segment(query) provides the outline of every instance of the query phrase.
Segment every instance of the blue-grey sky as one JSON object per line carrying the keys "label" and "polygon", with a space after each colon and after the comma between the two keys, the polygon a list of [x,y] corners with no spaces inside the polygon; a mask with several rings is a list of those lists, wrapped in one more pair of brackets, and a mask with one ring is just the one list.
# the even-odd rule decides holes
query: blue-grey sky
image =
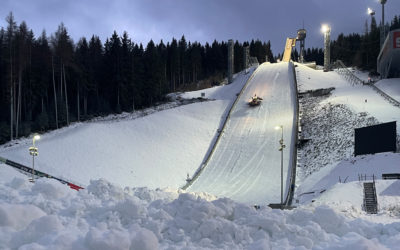
{"label": "blue-grey sky", "polygon": [[[323,37],[320,31],[321,24],[328,23],[332,28],[332,38],[335,39],[339,33],[363,33],[365,22],[369,17],[366,12],[368,7],[376,10],[376,17],[378,24],[381,17],[381,6],[378,0],[1,0],[0,17],[0,26],[6,28],[5,18],[11,10],[18,24],[22,21],[26,21],[29,28],[33,29],[36,36],[40,35],[44,28],[49,36],[54,33],[61,22],[65,24],[71,37],[76,42],[83,36],[89,38],[94,34],[99,36],[103,42],[115,30],[122,35],[123,31],[127,31],[130,37],[134,42],[146,44],[151,39],[158,43],[162,38],[166,42],[171,41],[172,37],[179,38],[184,35],[188,41],[211,42],[215,39],[219,41],[231,39],[242,41],[257,39],[264,41],[271,41],[273,53],[277,54],[283,50],[286,37],[294,37],[298,29],[304,26],[307,31],[306,47],[322,47]],[[400,0],[388,0],[385,6],[386,20],[392,20],[394,15],[400,15]]]}

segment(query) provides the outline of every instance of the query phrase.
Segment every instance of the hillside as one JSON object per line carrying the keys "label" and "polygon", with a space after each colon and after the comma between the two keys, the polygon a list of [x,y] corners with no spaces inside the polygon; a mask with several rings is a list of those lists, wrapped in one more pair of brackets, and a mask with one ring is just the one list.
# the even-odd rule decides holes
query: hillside
{"label": "hillside", "polygon": [[[177,188],[184,182],[187,172],[195,171],[206,153],[224,114],[249,75],[239,74],[234,84],[202,91],[210,101],[190,104],[160,111],[144,116],[132,114],[79,124],[44,135],[37,144],[40,154],[37,158],[38,168],[54,175],[73,180],[84,185],[85,189],[77,192],[53,180],[41,179],[34,184],[29,182],[25,176],[0,163],[0,249],[230,249],[295,249],[394,249],[400,244],[399,180],[387,181],[377,180],[378,201],[380,206],[378,215],[369,215],[361,210],[362,196],[362,185],[358,180],[358,174],[375,175],[379,177],[384,172],[399,171],[400,153],[384,153],[366,156],[352,157],[353,128],[365,125],[396,120],[399,129],[400,109],[393,106],[368,86],[352,86],[334,72],[323,73],[299,65],[296,69],[299,91],[335,87],[329,96],[302,98],[303,135],[311,140],[300,150],[296,194],[297,208],[292,210],[273,210],[264,205],[258,211],[253,207],[203,193],[186,193]],[[0,156],[30,165],[30,159],[27,151],[32,139],[28,138],[2,145]],[[201,92],[181,94],[185,98],[198,97]]]}

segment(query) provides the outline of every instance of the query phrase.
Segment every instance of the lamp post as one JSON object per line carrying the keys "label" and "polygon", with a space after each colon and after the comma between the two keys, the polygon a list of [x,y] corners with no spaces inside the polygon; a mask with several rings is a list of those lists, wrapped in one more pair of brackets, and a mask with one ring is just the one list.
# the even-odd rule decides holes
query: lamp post
{"label": "lamp post", "polygon": [[[372,26],[372,21],[374,14],[375,16],[375,11],[370,8],[368,8],[367,11],[368,15],[372,16],[371,17],[371,24]],[[368,49],[366,56],[367,54],[367,65],[369,65],[369,51]],[[369,31],[372,32],[372,30]],[[368,27],[367,30],[368,32]]]}
{"label": "lamp post", "polygon": [[283,125],[278,125],[280,126],[276,126],[275,129],[278,130],[280,129],[281,131],[281,139],[279,141],[280,146],[279,150],[281,153],[281,209],[283,209],[283,150],[285,147],[283,139]]}
{"label": "lamp post", "polygon": [[381,23],[380,38],[380,48],[382,49],[383,44],[386,36],[385,26],[384,19],[384,6],[387,1],[388,0],[379,0],[382,5],[382,19]]}
{"label": "lamp post", "polygon": [[325,72],[329,71],[330,65],[330,34],[331,30],[329,26],[327,24],[323,24],[321,30],[324,35],[324,72]]}
{"label": "lamp post", "polygon": [[35,178],[34,163],[34,157],[37,156],[38,156],[38,150],[36,146],[35,148],[35,141],[40,139],[40,135],[39,134],[35,134],[33,137],[32,142],[33,146],[31,147],[29,147],[29,152],[31,156],[32,154],[32,177],[31,182],[35,182]]}
{"label": "lamp post", "polygon": [[370,8],[368,8],[367,10],[368,16],[369,14],[372,18],[373,15],[375,15],[375,11]]}

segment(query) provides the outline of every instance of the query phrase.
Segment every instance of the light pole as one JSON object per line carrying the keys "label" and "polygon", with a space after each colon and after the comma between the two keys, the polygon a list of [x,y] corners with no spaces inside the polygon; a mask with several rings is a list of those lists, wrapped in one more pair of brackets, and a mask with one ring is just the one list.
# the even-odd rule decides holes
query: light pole
{"label": "light pole", "polygon": [[[368,15],[372,16],[371,17],[371,26],[369,27],[372,27],[372,21],[374,14],[375,16],[375,11],[370,8],[368,8],[367,11]],[[366,53],[367,57],[367,65],[369,65],[369,50],[367,50],[367,55]],[[368,32],[368,28],[367,26],[367,30]],[[372,30],[369,31],[372,32]]]}
{"label": "light pole", "polygon": [[331,30],[329,26],[327,24],[323,24],[321,30],[324,35],[324,72],[325,72],[329,71],[330,65],[330,34]]}
{"label": "light pole", "polygon": [[388,0],[379,0],[382,5],[382,19],[381,23],[380,40],[380,48],[382,49],[383,44],[386,36],[385,26],[384,19],[384,6],[387,1]]}
{"label": "light pole", "polygon": [[35,182],[35,178],[34,163],[34,157],[37,156],[38,156],[38,150],[36,146],[35,148],[35,141],[40,139],[40,135],[39,134],[35,134],[33,137],[32,141],[33,145],[32,147],[29,147],[29,152],[31,156],[32,154],[32,177],[31,182]]}
{"label": "light pole", "polygon": [[276,126],[275,129],[278,130],[280,129],[281,131],[281,139],[279,141],[280,146],[279,150],[281,153],[281,209],[283,209],[283,150],[285,147],[283,139],[283,125],[278,125],[280,126]]}
{"label": "light pole", "polygon": [[372,16],[371,17],[371,19],[374,14],[375,16],[375,11],[370,8],[368,8],[367,11],[368,15]]}

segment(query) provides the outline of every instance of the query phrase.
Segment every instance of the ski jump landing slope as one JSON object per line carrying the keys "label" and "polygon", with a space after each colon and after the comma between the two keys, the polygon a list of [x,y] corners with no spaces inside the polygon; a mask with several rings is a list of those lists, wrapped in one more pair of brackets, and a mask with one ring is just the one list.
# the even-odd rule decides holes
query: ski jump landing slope
{"label": "ski jump landing slope", "polygon": [[[283,138],[286,146],[283,157],[283,173],[284,195],[284,201],[290,185],[291,165],[295,141],[294,131],[296,124],[296,92],[292,64],[286,63],[269,64],[263,63],[256,71],[232,110],[230,118],[210,160],[198,178],[188,187],[188,191],[199,192],[207,192],[220,197],[228,197],[234,200],[252,205],[257,204],[281,203],[281,155],[279,150],[279,141],[281,137],[281,131],[274,128],[278,125],[283,125]],[[247,102],[255,94],[263,99],[261,106],[250,107]]]}

